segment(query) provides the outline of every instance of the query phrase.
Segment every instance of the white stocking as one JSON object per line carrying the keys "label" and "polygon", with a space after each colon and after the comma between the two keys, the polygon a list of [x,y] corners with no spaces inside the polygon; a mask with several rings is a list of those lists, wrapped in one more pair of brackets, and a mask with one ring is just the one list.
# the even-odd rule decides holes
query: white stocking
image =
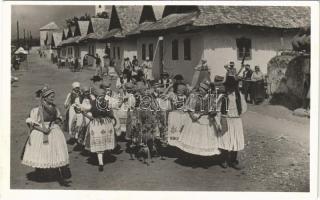
{"label": "white stocking", "polygon": [[103,165],[103,153],[97,153],[99,165]]}

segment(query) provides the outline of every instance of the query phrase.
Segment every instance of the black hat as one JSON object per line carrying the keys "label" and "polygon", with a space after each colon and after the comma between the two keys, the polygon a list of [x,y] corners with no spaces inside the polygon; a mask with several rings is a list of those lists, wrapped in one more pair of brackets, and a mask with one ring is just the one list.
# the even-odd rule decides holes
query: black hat
{"label": "black hat", "polygon": [[163,77],[169,77],[169,73],[168,72],[164,72],[160,75]]}
{"label": "black hat", "polygon": [[92,80],[94,82],[102,81],[103,79],[99,76],[95,75],[89,80]]}
{"label": "black hat", "polygon": [[180,74],[176,74],[178,75],[175,75],[173,79],[178,80],[184,80],[183,76]]}

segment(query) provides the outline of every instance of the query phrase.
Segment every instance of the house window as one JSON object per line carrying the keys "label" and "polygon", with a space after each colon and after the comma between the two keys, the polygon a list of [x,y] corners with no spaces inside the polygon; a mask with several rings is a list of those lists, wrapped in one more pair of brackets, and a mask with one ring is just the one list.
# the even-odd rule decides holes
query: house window
{"label": "house window", "polygon": [[251,48],[252,50],[251,43],[251,39],[245,38],[244,37],[236,39],[237,50],[237,54],[238,60],[242,60],[245,56],[245,60],[251,60]]}
{"label": "house window", "polygon": [[191,60],[191,40],[189,39],[185,39],[184,42],[184,60]]}
{"label": "house window", "polygon": [[172,60],[178,60],[179,59],[178,54],[179,54],[178,45],[178,40],[173,40],[172,43]]}
{"label": "house window", "polygon": [[113,49],[113,59],[116,59],[116,50],[114,46]]}
{"label": "house window", "polygon": [[118,59],[120,59],[120,47],[117,47],[117,51]]}
{"label": "house window", "polygon": [[153,60],[153,56],[154,52],[153,51],[153,44],[149,44],[149,60],[152,61]]}
{"label": "house window", "polygon": [[145,44],[142,44],[142,60],[146,60],[146,48]]}

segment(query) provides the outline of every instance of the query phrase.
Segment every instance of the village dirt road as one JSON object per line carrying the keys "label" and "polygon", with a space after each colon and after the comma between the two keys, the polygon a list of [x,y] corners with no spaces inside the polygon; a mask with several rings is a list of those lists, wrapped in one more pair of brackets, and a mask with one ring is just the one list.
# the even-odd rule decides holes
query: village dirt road
{"label": "village dirt road", "polygon": [[[309,191],[309,119],[292,116],[290,111],[280,106],[272,106],[265,104],[257,106],[250,105],[247,113],[242,116],[245,130],[246,149],[239,155],[240,161],[246,168],[240,171],[229,169],[223,169],[211,161],[207,167],[197,163],[190,163],[173,155],[165,160],[156,159],[149,167],[136,160],[129,160],[129,155],[124,151],[107,157],[104,172],[99,172],[96,163],[96,158],[81,155],[69,145],[70,161],[70,166],[73,176],[69,187],[62,187],[56,182],[37,182],[32,179],[33,169],[20,164],[20,154],[27,136],[27,128],[25,121],[32,107],[37,106],[38,102],[35,98],[34,92],[46,83],[53,87],[56,91],[56,103],[64,114],[63,103],[73,81],[77,81],[89,85],[89,77],[95,72],[88,70],[78,73],[73,73],[66,69],[59,69],[48,61],[35,54],[31,54],[28,59],[28,71],[12,72],[19,77],[19,82],[14,84],[11,89],[11,189],[54,189],[127,190],[147,190],[218,191]],[[120,141],[121,148],[125,151],[125,143]]]}

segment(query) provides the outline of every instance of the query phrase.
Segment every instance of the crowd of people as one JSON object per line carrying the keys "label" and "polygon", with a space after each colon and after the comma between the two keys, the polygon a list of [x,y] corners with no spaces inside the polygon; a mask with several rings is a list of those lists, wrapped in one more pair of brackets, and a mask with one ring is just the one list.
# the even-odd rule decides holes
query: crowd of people
{"label": "crowd of people", "polygon": [[[242,169],[237,156],[237,152],[244,149],[244,137],[241,116],[246,110],[246,101],[239,89],[239,81],[238,74],[233,74],[233,66],[228,67],[226,75],[222,83],[223,89],[216,89],[216,83],[206,79],[200,80],[196,86],[192,87],[186,84],[182,75],[178,74],[171,78],[167,72],[162,73],[160,79],[156,81],[149,71],[149,58],[140,69],[134,61],[124,62],[124,68],[121,76],[117,79],[116,89],[112,89],[111,84],[106,82],[101,76],[95,75],[91,78],[92,84],[88,86],[83,86],[78,82],[74,82],[64,104],[66,111],[66,120],[62,120],[61,114],[54,102],[56,92],[47,85],[36,92],[40,100],[38,106],[31,110],[30,116],[26,121],[31,132],[25,145],[22,157],[22,163],[35,168],[42,173],[46,169],[56,169],[59,179],[59,183],[64,184],[65,180],[71,177],[67,145],[74,145],[83,151],[88,151],[97,155],[99,165],[97,170],[104,171],[103,154],[116,148],[118,140],[122,138],[127,142],[126,150],[132,159],[138,159],[149,165],[157,154],[163,159],[165,149],[173,147],[179,149],[185,153],[181,156],[195,155],[205,157],[218,156],[221,168],[231,167],[238,170]],[[67,142],[62,131],[63,123],[70,137]]]}

